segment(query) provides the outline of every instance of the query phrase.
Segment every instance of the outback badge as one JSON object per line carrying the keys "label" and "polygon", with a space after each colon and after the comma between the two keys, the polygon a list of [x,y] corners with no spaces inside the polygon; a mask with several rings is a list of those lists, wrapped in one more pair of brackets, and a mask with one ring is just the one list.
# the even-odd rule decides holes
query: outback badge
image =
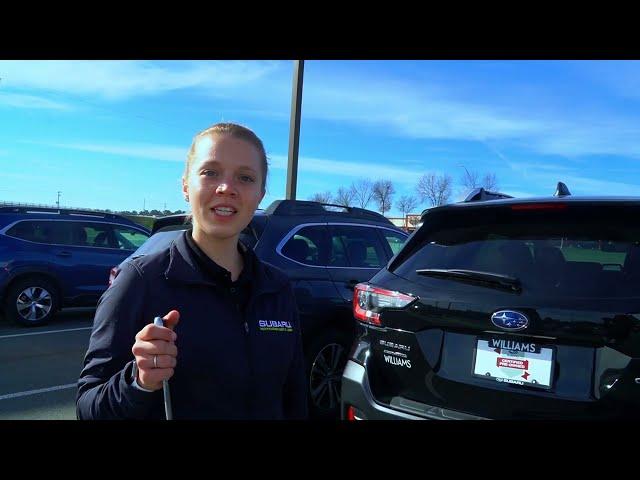
{"label": "outback badge", "polygon": [[501,310],[492,314],[491,319],[492,323],[499,328],[510,331],[515,331],[522,330],[528,327],[529,321],[525,315],[519,312],[510,310]]}

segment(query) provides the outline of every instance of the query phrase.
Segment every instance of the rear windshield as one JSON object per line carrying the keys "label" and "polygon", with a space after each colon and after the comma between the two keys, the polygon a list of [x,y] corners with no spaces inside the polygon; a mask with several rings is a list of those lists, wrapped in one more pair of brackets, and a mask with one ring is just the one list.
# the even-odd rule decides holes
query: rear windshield
{"label": "rear windshield", "polygon": [[393,267],[394,273],[414,281],[429,281],[415,272],[419,269],[461,269],[503,274],[518,278],[522,282],[523,292],[558,297],[595,297],[606,298],[640,296],[640,228],[634,221],[640,212],[637,207],[603,207],[572,206],[560,211],[513,211],[509,208],[468,210],[463,212],[444,211],[425,219],[425,223],[401,257],[405,260]]}

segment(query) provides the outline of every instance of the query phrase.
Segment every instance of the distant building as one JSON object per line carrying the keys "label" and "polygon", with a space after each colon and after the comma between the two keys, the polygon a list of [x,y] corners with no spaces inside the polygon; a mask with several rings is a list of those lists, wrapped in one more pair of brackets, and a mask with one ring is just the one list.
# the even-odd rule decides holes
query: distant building
{"label": "distant building", "polygon": [[408,232],[412,232],[416,229],[416,225],[420,219],[420,214],[409,214],[405,217],[389,217],[388,219],[396,226]]}

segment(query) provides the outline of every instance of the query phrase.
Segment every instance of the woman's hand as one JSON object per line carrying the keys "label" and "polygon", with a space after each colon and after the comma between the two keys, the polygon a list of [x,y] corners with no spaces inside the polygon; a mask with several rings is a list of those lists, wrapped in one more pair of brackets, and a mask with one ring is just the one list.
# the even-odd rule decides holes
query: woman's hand
{"label": "woman's hand", "polygon": [[136,340],[132,348],[138,369],[137,383],[143,388],[151,390],[162,390],[162,382],[172,377],[177,361],[177,348],[175,344],[176,334],[173,330],[180,318],[179,311],[173,310],[163,317],[166,326],[157,326],[152,323],[148,324],[136,334]]}

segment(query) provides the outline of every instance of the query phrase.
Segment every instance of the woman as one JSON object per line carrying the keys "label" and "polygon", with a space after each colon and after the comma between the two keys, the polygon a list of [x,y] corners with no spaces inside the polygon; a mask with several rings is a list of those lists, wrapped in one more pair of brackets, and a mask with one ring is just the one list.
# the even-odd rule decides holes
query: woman
{"label": "woman", "polygon": [[[78,384],[77,413],[79,419],[164,418],[162,382],[168,380],[174,419],[272,419],[307,418],[307,400],[299,322],[292,289],[286,275],[261,261],[239,242],[239,234],[249,223],[264,194],[268,167],[263,143],[251,130],[236,124],[220,123],[201,132],[193,139],[182,180],[185,199],[191,204],[193,229],[183,233],[167,250],[134,260],[126,265],[99,301],[89,346]],[[263,328],[265,320],[277,320],[291,327],[277,332]],[[155,316],[163,316],[165,326],[157,326],[152,323]]]}

